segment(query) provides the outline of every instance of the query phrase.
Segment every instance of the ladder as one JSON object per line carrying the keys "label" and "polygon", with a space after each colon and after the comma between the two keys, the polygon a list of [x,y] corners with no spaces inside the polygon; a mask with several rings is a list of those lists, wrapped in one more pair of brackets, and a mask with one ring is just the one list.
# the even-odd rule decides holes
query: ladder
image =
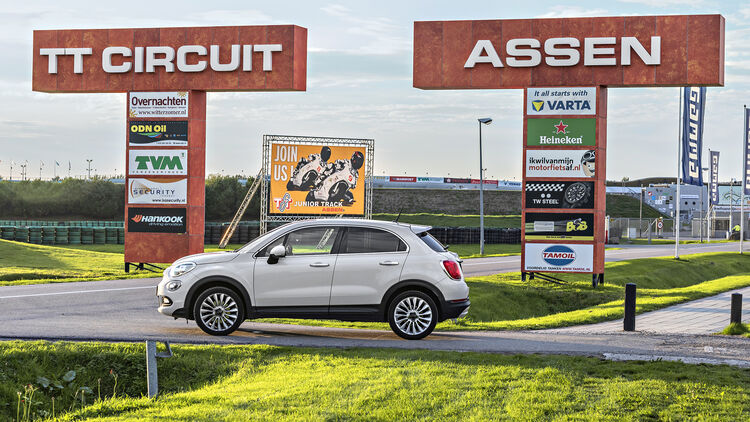
{"label": "ladder", "polygon": [[219,248],[224,249],[229,242],[229,240],[235,231],[241,219],[258,189],[261,183],[263,175],[262,169],[257,175],[231,222],[224,234],[219,244]]}

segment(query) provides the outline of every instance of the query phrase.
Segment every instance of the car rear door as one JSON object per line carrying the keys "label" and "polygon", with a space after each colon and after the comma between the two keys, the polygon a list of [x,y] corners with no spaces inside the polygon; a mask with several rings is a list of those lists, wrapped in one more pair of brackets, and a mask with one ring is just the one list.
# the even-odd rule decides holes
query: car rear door
{"label": "car rear door", "polygon": [[347,228],[342,237],[338,252],[331,291],[331,313],[347,312],[347,308],[356,305],[379,305],[383,295],[390,286],[399,281],[400,275],[408,255],[407,245],[396,234],[382,229],[356,226]]}
{"label": "car rear door", "polygon": [[[327,312],[336,256],[331,253],[339,234],[339,227],[316,226],[296,230],[281,237],[259,252],[255,262],[253,282],[254,304],[257,308],[276,308],[264,310],[273,311],[296,311],[290,308],[315,307],[308,312]],[[269,264],[267,258],[269,249],[279,244],[284,244],[287,250],[287,255],[274,264]]]}

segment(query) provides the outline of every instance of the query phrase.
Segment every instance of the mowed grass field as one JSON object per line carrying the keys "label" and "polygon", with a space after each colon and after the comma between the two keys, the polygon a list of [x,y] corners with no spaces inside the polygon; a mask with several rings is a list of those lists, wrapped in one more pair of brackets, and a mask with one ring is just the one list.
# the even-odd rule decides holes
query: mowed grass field
{"label": "mowed grass field", "polygon": [[[156,400],[146,399],[144,344],[67,343],[29,342],[0,342],[0,420],[13,420],[27,412],[31,420],[53,416],[51,396],[56,398],[54,417],[64,421],[96,419],[110,421],[181,420],[439,420],[462,421],[508,420],[531,421],[558,420],[706,420],[737,421],[750,419],[750,370],[725,366],[689,365],[673,362],[613,362],[594,358],[563,356],[513,355],[378,349],[324,349],[259,346],[173,346],[174,357],[159,360],[160,397]],[[34,389],[34,399],[18,404]],[[73,381],[63,380],[70,371],[75,371]]]}

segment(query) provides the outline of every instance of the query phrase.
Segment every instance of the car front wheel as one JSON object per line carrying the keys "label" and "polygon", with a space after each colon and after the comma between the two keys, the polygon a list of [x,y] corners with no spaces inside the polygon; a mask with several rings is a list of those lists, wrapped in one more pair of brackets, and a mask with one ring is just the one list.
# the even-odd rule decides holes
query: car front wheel
{"label": "car front wheel", "polygon": [[408,291],[400,294],[391,301],[388,312],[388,319],[391,329],[399,336],[405,339],[412,340],[422,339],[431,333],[436,325],[438,317],[436,304],[431,297],[423,292],[415,291]]}
{"label": "car front wheel", "polygon": [[218,336],[223,336],[233,333],[241,324],[245,318],[245,310],[241,299],[235,291],[225,287],[211,287],[201,293],[194,304],[193,315],[198,326],[207,334]]}

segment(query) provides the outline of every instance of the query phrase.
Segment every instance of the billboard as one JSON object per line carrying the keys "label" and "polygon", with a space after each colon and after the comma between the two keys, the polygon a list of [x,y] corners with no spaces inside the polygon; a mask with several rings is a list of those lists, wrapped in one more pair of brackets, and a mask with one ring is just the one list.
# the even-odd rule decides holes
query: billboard
{"label": "billboard", "polygon": [[187,175],[187,150],[167,149],[148,149],[150,150],[141,149],[135,150],[131,148],[128,152],[128,158],[129,164],[128,171],[128,175]]}
{"label": "billboard", "polygon": [[528,116],[543,115],[594,115],[596,103],[596,87],[574,88],[557,88],[527,88],[526,92],[527,102],[526,107]]}
{"label": "billboard", "polygon": [[709,204],[719,204],[718,178],[718,174],[719,158],[720,154],[719,151],[710,151],[711,166],[710,169],[710,193]]}
{"label": "billboard", "polygon": [[140,118],[177,117],[188,118],[189,102],[189,94],[184,90],[179,92],[130,92],[128,96],[128,118]]}
{"label": "billboard", "polygon": [[743,162],[744,182],[743,181],[744,191],[745,195],[750,195],[750,156],[748,155],[750,152],[750,145],[748,145],[750,142],[750,109],[744,108],[744,126],[743,130],[744,142],[744,158]]}
{"label": "billboard", "polygon": [[706,89],[705,87],[683,87],[684,95],[682,115],[682,167],[683,183],[698,186],[703,186],[702,165],[702,137],[703,133]]}
{"label": "billboard", "polygon": [[526,140],[528,146],[595,146],[596,142],[596,118],[536,118],[534,119],[527,119],[527,132]]}
{"label": "billboard", "polygon": [[127,221],[128,232],[153,233],[186,233],[186,208],[158,208],[130,207],[128,210],[128,223]]}
{"label": "billboard", "polygon": [[33,67],[32,90],[45,92],[83,92],[172,91],[302,91],[306,90],[307,50],[307,29],[294,25],[270,25],[266,26],[237,26],[47,30],[33,30]]}
{"label": "billboard", "polygon": [[129,146],[188,146],[188,121],[140,121],[132,120],[128,122],[128,140]]}
{"label": "billboard", "polygon": [[326,214],[365,215],[365,169],[367,146],[352,146],[279,143],[273,142],[271,146],[270,167],[270,191],[269,214]]}
{"label": "billboard", "polygon": [[536,150],[528,149],[526,152],[525,177],[594,177],[595,175],[595,150]]}
{"label": "billboard", "polygon": [[565,86],[569,87],[592,86],[625,87],[684,86],[698,85],[724,86],[724,66],[725,20],[722,15],[707,15],[631,16],[605,17],[422,21],[414,21],[413,40],[413,86],[422,89],[515,89],[531,87]]}
{"label": "billboard", "polygon": [[565,213],[547,213],[525,212],[525,240],[549,240],[560,239],[581,240],[590,241],[594,240],[594,229],[593,214],[579,213],[581,214]]}
{"label": "billboard", "polygon": [[525,243],[524,248],[524,254],[525,258],[524,271],[541,272],[578,272],[587,273],[593,271],[593,245],[574,244]]}
{"label": "billboard", "polygon": [[177,178],[160,178],[156,179],[144,178],[129,178],[127,187],[128,191],[128,204],[187,204],[187,177],[181,177]]}
{"label": "billboard", "polygon": [[561,182],[549,180],[551,181],[533,182],[526,182],[525,189],[525,208],[575,208],[594,209],[594,182]]}

